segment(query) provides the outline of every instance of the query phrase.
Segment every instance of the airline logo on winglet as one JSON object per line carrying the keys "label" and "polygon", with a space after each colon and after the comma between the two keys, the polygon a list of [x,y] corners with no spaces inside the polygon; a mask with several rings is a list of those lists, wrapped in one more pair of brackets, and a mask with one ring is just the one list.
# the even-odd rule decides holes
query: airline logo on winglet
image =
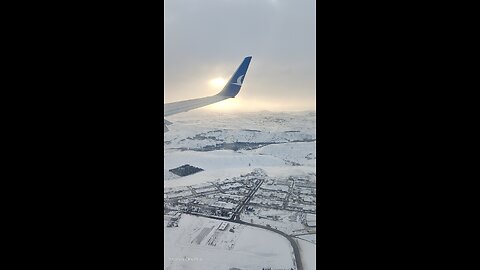
{"label": "airline logo on winglet", "polygon": [[242,76],[238,77],[237,82],[231,83],[235,85],[242,86],[242,82],[243,84],[242,80],[245,75],[240,75]]}

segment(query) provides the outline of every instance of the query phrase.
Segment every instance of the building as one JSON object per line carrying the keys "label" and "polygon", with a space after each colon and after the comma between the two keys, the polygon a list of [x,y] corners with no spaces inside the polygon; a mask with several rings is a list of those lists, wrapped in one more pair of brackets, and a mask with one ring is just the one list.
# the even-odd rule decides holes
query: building
{"label": "building", "polygon": [[228,226],[228,223],[227,222],[223,222],[219,225],[218,230],[224,231]]}

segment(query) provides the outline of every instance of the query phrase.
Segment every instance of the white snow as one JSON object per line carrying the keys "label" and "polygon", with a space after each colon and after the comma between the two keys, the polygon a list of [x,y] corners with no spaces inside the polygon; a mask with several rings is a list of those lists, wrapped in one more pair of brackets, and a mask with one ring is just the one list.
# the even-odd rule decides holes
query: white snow
{"label": "white snow", "polygon": [[[210,270],[235,268],[244,269],[262,269],[262,267],[268,267],[280,269],[289,269],[294,266],[293,249],[287,239],[275,233],[265,230],[229,222],[225,232],[218,229],[222,221],[182,214],[177,227],[166,228],[168,221],[164,221],[164,269],[212,269]],[[235,226],[234,232],[228,231]]]}
{"label": "white snow", "polygon": [[306,219],[307,225],[310,226],[316,226],[316,214],[307,214]]}
{"label": "white snow", "polygon": [[297,239],[295,240],[297,243],[300,251],[300,255],[302,259],[302,263],[303,267],[304,270],[315,270],[316,268],[316,244],[313,244],[304,240]]}
{"label": "white snow", "polygon": [[274,144],[265,146],[260,148],[253,151],[261,155],[267,155],[279,158],[283,160],[297,163],[303,165],[316,166],[316,142],[298,142],[296,143]]}
{"label": "white snow", "polygon": [[255,168],[261,168],[267,171],[270,176],[276,176],[305,175],[309,173],[315,173],[317,169],[313,166],[292,166],[286,165],[285,161],[279,158],[267,155],[259,155],[252,153],[242,153],[229,150],[219,150],[208,152],[186,151],[178,151],[169,153],[164,160],[165,176],[170,168],[171,169],[187,164],[204,169],[203,171],[183,177],[170,177],[165,179],[164,183],[164,187],[193,185],[215,181],[221,179],[230,178],[251,172]]}

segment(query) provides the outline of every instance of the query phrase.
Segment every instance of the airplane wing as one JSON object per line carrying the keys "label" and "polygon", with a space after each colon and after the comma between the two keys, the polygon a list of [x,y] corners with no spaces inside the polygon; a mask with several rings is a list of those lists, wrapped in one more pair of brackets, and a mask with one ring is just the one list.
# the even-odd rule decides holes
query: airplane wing
{"label": "airplane wing", "polygon": [[[164,104],[164,117],[175,114],[188,111],[222,101],[226,99],[233,98],[238,94],[242,85],[248,68],[252,57],[250,56],[245,58],[228,82],[222,90],[218,94],[211,96],[201,98],[193,99],[170,103]],[[164,120],[164,132],[168,131],[167,125],[172,124],[166,120]]]}

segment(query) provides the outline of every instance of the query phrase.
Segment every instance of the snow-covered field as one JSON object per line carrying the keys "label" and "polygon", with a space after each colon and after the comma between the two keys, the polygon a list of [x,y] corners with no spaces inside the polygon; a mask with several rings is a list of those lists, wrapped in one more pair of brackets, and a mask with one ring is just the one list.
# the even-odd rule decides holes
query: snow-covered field
{"label": "snow-covered field", "polygon": [[286,140],[298,140],[304,138],[316,137],[316,112],[302,112],[280,113],[269,112],[241,113],[222,114],[217,112],[208,112],[197,110],[197,111],[174,115],[166,118],[174,124],[169,127],[170,131],[164,134],[164,141],[175,143],[187,137],[194,137],[199,134],[206,133],[223,133],[216,136],[219,139],[234,141],[250,141],[254,140],[258,142],[279,138]]}
{"label": "snow-covered field", "polygon": [[[265,230],[229,222],[226,230],[222,231],[218,229],[222,221],[187,215],[183,214],[178,223],[178,227],[165,227],[168,221],[164,220],[164,269],[212,269],[261,269],[266,266],[275,269],[289,269],[294,267],[293,258],[293,250],[287,239],[275,233]],[[234,233],[228,230],[234,226]]]}
{"label": "snow-covered field", "polygon": [[[292,166],[280,158],[272,155],[259,155],[252,151],[237,152],[230,150],[218,150],[209,152],[187,151],[176,151],[165,154],[164,163],[164,187],[192,185],[214,181],[221,179],[230,178],[251,172],[256,168],[262,168],[272,176],[304,175],[310,173],[316,173],[315,164],[308,164],[301,166]],[[204,171],[191,175],[180,178],[167,170],[188,164],[192,166],[202,168]]]}
{"label": "snow-covered field", "polygon": [[[300,217],[300,213],[296,212],[281,210],[256,207],[256,214],[244,213],[241,216],[242,220],[244,220],[250,223],[263,225],[265,226],[269,225],[273,228],[277,229],[288,234],[297,233],[303,233],[307,232],[304,225],[299,222]],[[279,220],[274,220],[264,217],[269,216],[277,216]]]}
{"label": "snow-covered field", "polygon": [[295,143],[275,144],[270,145],[254,150],[253,152],[259,155],[266,156],[270,156],[275,157],[287,162],[297,163],[297,164],[309,166],[315,166],[316,162],[316,142],[299,142]]}
{"label": "snow-covered field", "polygon": [[301,256],[302,258],[302,263],[304,270],[315,270],[316,268],[316,245],[306,241],[302,240],[296,240],[297,243],[299,247]]}
{"label": "snow-covered field", "polygon": [[[291,175],[301,175],[316,172],[316,135],[315,124],[316,116],[315,112],[281,113],[264,112],[237,114],[222,114],[203,112],[201,113],[186,113],[172,116],[168,120],[175,124],[169,126],[170,131],[164,134],[165,149],[164,154],[164,183],[166,187],[181,185],[191,185],[237,176],[250,172],[255,168],[261,168],[273,174],[286,176]],[[179,166],[187,164],[204,169],[202,172],[181,178],[168,171]],[[241,146],[230,146],[237,143]],[[236,147],[240,149],[231,149]]]}

